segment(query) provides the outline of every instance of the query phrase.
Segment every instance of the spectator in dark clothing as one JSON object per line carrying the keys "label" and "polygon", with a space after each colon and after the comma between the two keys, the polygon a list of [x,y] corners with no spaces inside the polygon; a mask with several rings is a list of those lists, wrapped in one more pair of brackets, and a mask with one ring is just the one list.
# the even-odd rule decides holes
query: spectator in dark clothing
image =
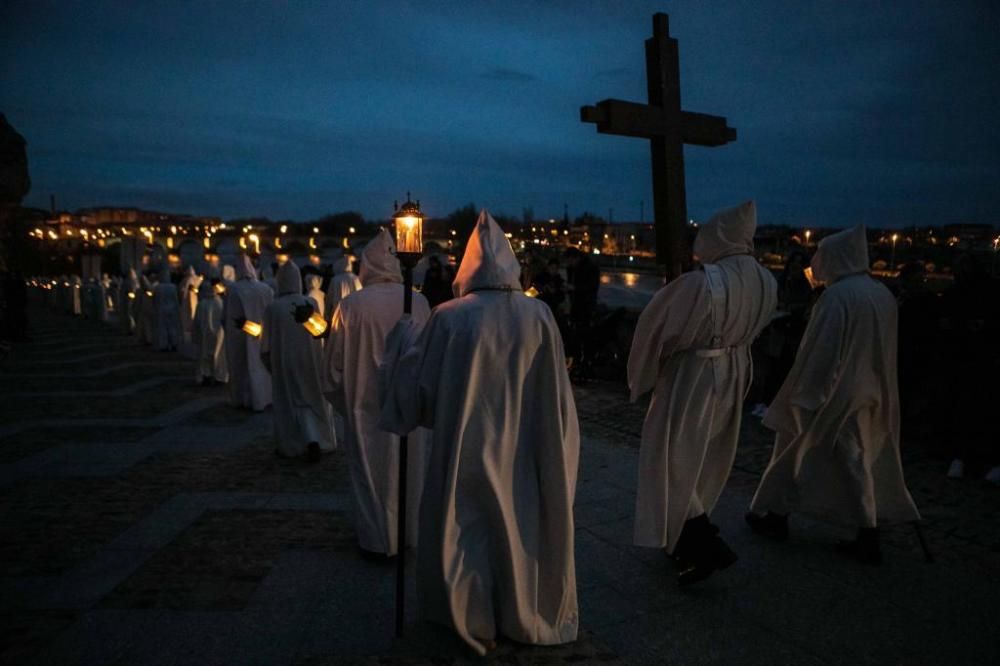
{"label": "spectator in dark clothing", "polygon": [[765,357],[766,373],[753,414],[761,417],[783,383],[794,362],[797,351],[808,321],[808,316],[814,293],[805,273],[808,263],[806,255],[798,250],[789,254],[783,271],[778,279],[779,313],[761,336],[757,346]]}
{"label": "spectator in dark clothing", "polygon": [[433,308],[437,305],[453,298],[452,286],[453,276],[449,279],[442,261],[438,255],[430,255],[421,293],[425,296],[430,307]]}
{"label": "spectator in dark clothing", "polygon": [[567,354],[578,361],[578,376],[587,374],[588,355],[592,347],[591,335],[593,315],[596,309],[600,278],[600,269],[591,260],[588,255],[575,248],[569,248],[565,252],[570,293],[570,339],[567,343]]}
{"label": "spectator in dark clothing", "polygon": [[3,335],[16,342],[27,340],[27,317],[26,313],[27,299],[27,287],[24,279],[19,271],[14,271],[4,274],[2,279],[4,310],[3,315]]}
{"label": "spectator in dark clothing", "polygon": [[924,265],[918,262],[907,263],[900,271],[897,287],[898,315],[898,368],[901,415],[901,430],[904,437],[911,438],[927,431],[931,424],[926,417],[933,412],[934,386],[942,371],[940,354],[942,347],[939,325],[942,315],[940,298],[927,287]]}
{"label": "spectator in dark clothing", "polygon": [[550,259],[545,270],[534,276],[534,281],[532,285],[538,292],[538,298],[548,304],[554,315],[558,316],[562,313],[561,309],[566,296],[566,285],[559,271],[559,263],[557,259]]}
{"label": "spectator in dark clothing", "polygon": [[[955,282],[944,294],[941,301],[941,360],[939,412],[942,416],[938,431],[942,442],[951,444],[951,453],[954,457],[947,475],[957,479],[964,475],[966,462],[972,459],[994,466],[1000,465],[1000,453],[996,449],[996,429],[992,424],[997,408],[997,392],[983,387],[1000,369],[1000,347],[996,344],[1000,336],[1000,297],[996,285],[972,254],[964,254],[957,260],[954,270]],[[995,476],[998,472],[994,467],[989,473]]]}

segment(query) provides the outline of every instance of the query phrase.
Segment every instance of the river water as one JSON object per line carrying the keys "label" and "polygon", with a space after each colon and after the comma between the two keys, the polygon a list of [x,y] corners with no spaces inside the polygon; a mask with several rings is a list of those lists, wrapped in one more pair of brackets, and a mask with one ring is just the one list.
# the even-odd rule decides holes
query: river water
{"label": "river water", "polygon": [[624,307],[631,310],[640,310],[644,308],[663,284],[663,277],[653,274],[641,273],[626,271],[602,271],[598,296],[599,301],[611,308]]}

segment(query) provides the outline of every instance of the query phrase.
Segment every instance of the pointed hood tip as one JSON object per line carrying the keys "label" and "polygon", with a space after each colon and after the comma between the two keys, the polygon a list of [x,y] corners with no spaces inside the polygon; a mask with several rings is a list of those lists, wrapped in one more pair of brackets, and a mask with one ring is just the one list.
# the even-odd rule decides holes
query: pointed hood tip
{"label": "pointed hood tip", "polygon": [[385,228],[380,228],[378,235],[367,244],[361,256],[361,268],[359,277],[363,286],[376,283],[402,283],[403,279],[399,261],[395,254],[395,246],[391,236]]}
{"label": "pointed hood tip", "polygon": [[486,208],[482,208],[473,231],[466,245],[465,253],[453,284],[453,292],[460,297],[479,289],[501,289],[520,290],[520,265],[506,236]]}
{"label": "pointed hood tip", "polygon": [[240,258],[235,268],[236,278],[239,279],[244,279],[257,280],[257,275],[252,262],[249,256],[245,255],[240,255]]}
{"label": "pointed hood tip", "polygon": [[826,237],[819,241],[817,250],[810,263],[814,278],[828,286],[844,276],[869,272],[869,260],[866,228],[863,224],[859,224]]}
{"label": "pointed hood tip", "polygon": [[302,294],[302,278],[300,270],[294,261],[287,261],[279,267],[277,275],[277,292],[279,296],[290,294]]}
{"label": "pointed hood tip", "polygon": [[751,254],[755,248],[753,240],[757,225],[757,214],[755,201],[751,199],[730,208],[720,210],[699,228],[693,247],[694,254],[698,256],[702,263],[712,263],[725,257],[741,254]]}

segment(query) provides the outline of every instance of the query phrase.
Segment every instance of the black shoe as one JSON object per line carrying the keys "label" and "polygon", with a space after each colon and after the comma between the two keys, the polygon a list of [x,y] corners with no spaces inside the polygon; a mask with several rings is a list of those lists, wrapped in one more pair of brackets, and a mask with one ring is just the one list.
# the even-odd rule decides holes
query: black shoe
{"label": "black shoe", "polygon": [[305,456],[306,462],[312,464],[319,463],[322,457],[322,453],[318,443],[314,442],[310,442],[307,446],[307,450]]}
{"label": "black shoe", "polygon": [[745,514],[746,522],[754,532],[777,541],[786,541],[789,535],[788,524],[788,517],[769,512],[762,516],[751,512]]}
{"label": "black shoe", "polygon": [[386,554],[365,549],[359,546],[360,553],[363,560],[370,562],[382,564],[394,561],[396,556],[391,556]]}
{"label": "black shoe", "polygon": [[862,563],[877,566],[882,563],[878,528],[860,528],[856,539],[851,541],[845,540],[839,541],[835,547],[838,553]]}
{"label": "black shoe", "polygon": [[705,514],[686,521],[673,555],[678,563],[677,581],[681,587],[703,580],[716,571],[727,568],[737,561],[738,557],[718,535],[718,527],[710,523]]}

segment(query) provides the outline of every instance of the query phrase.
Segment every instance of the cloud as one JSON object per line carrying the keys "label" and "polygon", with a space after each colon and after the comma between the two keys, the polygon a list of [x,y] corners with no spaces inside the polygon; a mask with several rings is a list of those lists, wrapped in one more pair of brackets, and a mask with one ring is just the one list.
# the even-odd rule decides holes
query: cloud
{"label": "cloud", "polygon": [[537,80],[537,77],[527,72],[510,68],[502,67],[494,67],[481,75],[481,78],[495,80],[521,82],[528,82]]}

